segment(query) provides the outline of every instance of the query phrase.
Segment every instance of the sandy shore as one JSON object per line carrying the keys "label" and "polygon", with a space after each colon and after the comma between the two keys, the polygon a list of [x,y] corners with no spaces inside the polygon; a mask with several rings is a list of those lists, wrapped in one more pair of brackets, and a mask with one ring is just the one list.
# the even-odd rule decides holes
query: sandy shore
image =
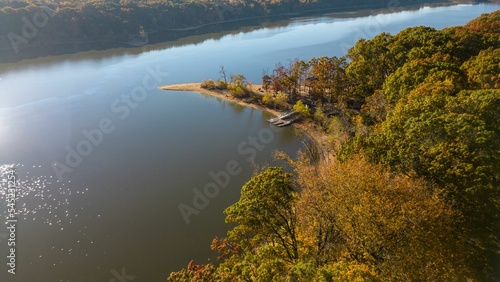
{"label": "sandy shore", "polygon": [[[262,107],[258,105],[246,103],[238,99],[231,97],[228,93],[214,90],[209,90],[201,87],[201,83],[186,83],[182,84],[175,84],[163,86],[158,87],[162,90],[183,91],[187,91],[196,92],[216,97],[230,101],[241,105],[255,108],[272,113],[272,114],[277,116],[281,114],[280,112],[275,110]],[[261,85],[252,85],[251,90],[256,93],[259,93],[259,89],[261,88]]]}
{"label": "sandy shore", "polygon": [[[246,103],[238,99],[233,98],[226,92],[205,89],[201,87],[201,83],[185,83],[181,84],[176,84],[160,86],[159,89],[163,90],[196,92],[212,96],[230,101],[244,106],[251,107],[265,111],[277,116],[281,114],[279,111],[253,104]],[[328,159],[332,157],[333,153],[326,134],[319,130],[310,122],[299,122],[292,125],[299,129],[313,141],[321,150],[324,157]],[[252,85],[251,90],[255,93],[260,93],[261,85]]]}

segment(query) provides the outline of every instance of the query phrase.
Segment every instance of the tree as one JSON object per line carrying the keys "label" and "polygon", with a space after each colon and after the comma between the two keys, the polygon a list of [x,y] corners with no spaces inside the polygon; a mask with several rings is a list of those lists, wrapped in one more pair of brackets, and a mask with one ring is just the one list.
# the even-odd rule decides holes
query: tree
{"label": "tree", "polygon": [[346,64],[345,58],[329,57],[312,58],[309,63],[311,69],[309,73],[311,76],[310,86],[313,88],[313,92],[320,98],[330,102],[331,103],[343,99],[343,90],[347,81],[345,72]]}
{"label": "tree", "polygon": [[288,101],[288,97],[283,93],[279,93],[275,95],[274,99],[274,103],[277,108],[282,109],[288,109],[289,107]]}
{"label": "tree", "polygon": [[481,51],[478,56],[473,57],[470,60],[463,64],[462,68],[467,74],[469,84],[472,89],[485,89],[500,88],[500,49],[487,48],[489,49]]}
{"label": "tree", "polygon": [[263,74],[262,79],[262,85],[266,93],[268,91],[270,86],[271,86],[272,82],[272,78],[267,74]]}
{"label": "tree", "polygon": [[298,79],[299,92],[305,90],[301,89],[305,84],[306,79],[309,77],[309,68],[310,68],[309,64],[302,60],[296,60],[293,64],[293,72],[297,75]]}
{"label": "tree", "polygon": [[248,96],[249,92],[247,88],[247,87],[249,83],[246,78],[243,74],[231,74],[230,83],[228,87],[232,96],[236,98],[243,98],[247,96]]}
{"label": "tree", "polygon": [[208,89],[210,90],[214,90],[216,87],[216,85],[214,81],[210,79],[206,79],[208,80],[203,81],[200,86],[202,88]]}
{"label": "tree", "polygon": [[500,34],[500,11],[496,11],[489,14],[484,14],[477,18],[471,21],[463,27],[472,32],[489,33]]}
{"label": "tree", "polygon": [[273,89],[275,94],[276,94],[281,91],[285,91],[285,85],[284,87],[285,82],[286,72],[287,72],[286,68],[282,65],[281,64],[277,64],[275,70],[274,68],[273,73],[270,77],[271,81],[271,85]]}
{"label": "tree", "polygon": [[359,101],[363,101],[364,98],[373,94],[376,89],[380,89],[384,81],[395,69],[394,67],[393,56],[389,54],[389,50],[388,45],[392,38],[391,34],[383,33],[370,40],[359,40],[348,52],[346,56],[349,63],[348,67],[346,69],[346,73],[354,87],[352,87],[352,96],[357,98]]}
{"label": "tree", "polygon": [[449,34],[442,32],[430,27],[419,26],[405,29],[393,37],[388,47],[390,49],[389,54],[390,57],[394,58],[394,66],[393,70],[402,66],[409,61],[428,58],[437,53],[449,54],[448,45],[447,43],[453,40]]}
{"label": "tree", "polygon": [[230,83],[236,85],[240,85],[244,86],[247,85],[247,81],[246,77],[242,74],[231,74],[230,79]]}
{"label": "tree", "polygon": [[262,103],[266,106],[272,108],[274,107],[274,100],[273,96],[269,93],[265,93],[262,98]]}
{"label": "tree", "polygon": [[238,224],[235,228],[228,232],[228,238],[234,241],[241,242],[242,246],[245,250],[250,251],[259,246],[268,245],[276,246],[278,251],[289,261],[296,261],[298,258],[298,247],[296,235],[296,217],[293,205],[296,199],[295,192],[292,185],[291,174],[287,173],[281,167],[270,167],[259,174],[255,176],[248,182],[242,188],[240,200],[225,210],[226,218],[226,222]]}
{"label": "tree", "polygon": [[172,272],[167,279],[172,282],[207,282],[214,281],[214,277],[215,269],[214,264],[210,263],[206,265],[196,265],[193,260],[188,264],[187,268],[177,272]]}
{"label": "tree", "polygon": [[[443,198],[454,205],[466,219],[463,227],[468,233],[470,246],[476,254],[474,260],[478,269],[483,269],[485,273],[490,273],[498,258],[498,241],[497,237],[500,232],[500,216],[499,212],[500,194],[500,135],[500,116],[500,90],[462,91],[456,95],[452,85],[445,83],[437,84],[425,84],[411,92],[407,98],[401,99],[382,125],[380,133],[372,136],[362,149],[376,162],[381,162],[390,166],[393,170],[420,177],[437,184],[443,189]],[[483,275],[483,280],[488,278]]]}
{"label": "tree", "polygon": [[384,166],[371,164],[360,158],[355,158],[343,163],[335,162],[313,166],[305,162],[292,162],[297,172],[297,181],[301,188],[297,208],[299,237],[304,247],[305,257],[313,259],[319,267],[344,262],[357,265],[369,273],[373,271],[378,274],[383,281],[449,281],[455,279],[462,280],[472,276],[470,267],[467,263],[467,253],[463,247],[466,236],[454,226],[460,219],[448,204],[438,196],[440,192],[431,185],[420,179],[412,179],[400,174],[391,174]]}
{"label": "tree", "polygon": [[[381,136],[387,150],[385,155],[381,157],[383,161],[399,171],[405,172],[414,171],[419,175],[442,185],[452,184],[458,187],[466,187],[471,193],[474,186],[497,182],[499,178],[499,153],[496,148],[500,147],[499,130],[500,119],[496,113],[500,110],[500,90],[463,91],[454,97],[453,85],[444,83],[423,85],[412,92],[407,99],[401,100],[389,115],[382,127]],[[459,195],[466,191],[457,192]]]}
{"label": "tree", "polygon": [[382,123],[385,120],[388,110],[387,100],[385,98],[379,91],[375,91],[375,93],[366,99],[366,104],[362,108],[362,115],[368,120],[366,123],[373,125]]}
{"label": "tree", "polygon": [[227,84],[227,76],[226,71],[224,65],[222,65],[220,66],[220,70],[219,72],[221,75],[225,83]]}
{"label": "tree", "polygon": [[293,107],[294,110],[299,114],[305,117],[309,117],[311,115],[310,113],[310,109],[301,101],[303,100],[300,100],[296,102],[296,103]]}
{"label": "tree", "polygon": [[411,91],[423,83],[438,82],[448,80],[453,87],[457,89],[457,91],[466,85],[466,79],[462,72],[450,56],[438,53],[429,58],[414,60],[410,61],[398,69],[391,75],[387,79],[383,85],[383,93],[388,102],[394,105],[400,99],[407,96]]}

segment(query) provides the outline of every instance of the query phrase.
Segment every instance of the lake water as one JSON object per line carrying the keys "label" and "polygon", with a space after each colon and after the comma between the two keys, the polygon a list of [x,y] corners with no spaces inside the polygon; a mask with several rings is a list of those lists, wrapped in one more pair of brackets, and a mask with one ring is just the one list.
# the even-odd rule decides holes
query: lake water
{"label": "lake water", "polygon": [[[144,46],[140,48],[85,52],[0,65],[0,169],[4,174],[10,165],[15,165],[19,181],[17,206],[20,211],[16,227],[16,275],[7,274],[8,236],[7,224],[0,227],[0,281],[122,281],[133,281],[164,281],[170,272],[186,266],[191,258],[202,264],[215,255],[208,249],[214,236],[223,236],[229,227],[224,223],[223,209],[238,200],[241,187],[258,165],[275,164],[271,155],[276,148],[292,155],[302,146],[293,127],[278,131],[266,122],[269,114],[208,96],[190,92],[166,92],[155,89],[159,85],[198,81],[219,76],[219,66],[223,64],[229,73],[242,73],[258,84],[263,70],[272,70],[275,64],[296,58],[308,59],[314,56],[340,56],[360,38],[370,38],[381,32],[395,33],[407,27],[424,25],[440,28],[463,24],[483,13],[500,9],[499,5],[457,5],[384,13],[369,11],[272,21],[234,31],[195,35],[175,41]],[[6,210],[6,195],[2,193],[0,209],[3,214]],[[185,211],[193,214],[183,216],[178,208],[181,204]]]}

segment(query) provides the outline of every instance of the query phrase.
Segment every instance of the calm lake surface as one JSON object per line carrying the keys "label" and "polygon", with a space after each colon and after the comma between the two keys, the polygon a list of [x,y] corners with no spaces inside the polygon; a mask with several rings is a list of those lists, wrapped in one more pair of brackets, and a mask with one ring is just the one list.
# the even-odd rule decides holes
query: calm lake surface
{"label": "calm lake surface", "polygon": [[[222,211],[239,198],[240,188],[252,174],[255,165],[274,164],[272,152],[278,148],[292,155],[302,147],[293,127],[277,132],[267,124],[268,113],[192,92],[166,92],[155,89],[159,85],[198,81],[208,78],[218,78],[219,65],[224,65],[229,73],[242,73],[257,84],[264,69],[272,70],[276,63],[298,58],[307,60],[314,56],[340,56],[360,38],[370,38],[381,32],[395,33],[407,27],[425,25],[440,29],[465,23],[481,14],[500,9],[499,5],[459,5],[380,14],[369,11],[272,21],[240,30],[191,36],[177,41],[145,46],[140,48],[85,52],[0,65],[0,169],[4,175],[9,165],[15,165],[19,179],[17,207],[20,211],[16,228],[16,275],[7,274],[8,236],[7,224],[0,227],[0,281],[121,281],[118,277],[136,281],[164,281],[170,272],[185,267],[192,258],[201,264],[214,255],[208,247],[215,236],[223,236],[228,229]],[[192,207],[196,213],[188,217],[189,224],[179,210],[180,203]],[[6,208],[5,183],[3,183],[0,212],[5,215]],[[198,196],[207,186],[210,199]],[[218,184],[212,179],[218,174]]]}

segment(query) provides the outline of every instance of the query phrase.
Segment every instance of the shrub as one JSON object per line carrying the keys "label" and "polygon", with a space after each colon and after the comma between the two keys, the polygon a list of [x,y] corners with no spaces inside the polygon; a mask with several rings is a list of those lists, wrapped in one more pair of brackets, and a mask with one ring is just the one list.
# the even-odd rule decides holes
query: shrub
{"label": "shrub", "polygon": [[230,93],[233,97],[238,98],[243,98],[248,96],[248,92],[246,88],[243,87],[245,86],[239,85],[230,85],[229,87]]}
{"label": "shrub", "polygon": [[280,93],[276,95],[274,101],[277,108],[284,109],[288,108],[288,98],[284,93]]}
{"label": "shrub", "polygon": [[228,84],[224,81],[220,79],[218,79],[215,83],[215,87],[220,90],[224,90],[228,88]]}
{"label": "shrub", "polygon": [[274,107],[274,99],[270,93],[266,93],[262,98],[262,103],[266,106],[271,108]]}
{"label": "shrub", "polygon": [[298,113],[304,116],[305,117],[309,117],[310,115],[310,110],[300,99],[293,107],[294,110]]}
{"label": "shrub", "polygon": [[201,83],[201,87],[205,89],[212,90],[216,89],[216,85],[214,81],[210,79],[208,79],[206,80]]}

